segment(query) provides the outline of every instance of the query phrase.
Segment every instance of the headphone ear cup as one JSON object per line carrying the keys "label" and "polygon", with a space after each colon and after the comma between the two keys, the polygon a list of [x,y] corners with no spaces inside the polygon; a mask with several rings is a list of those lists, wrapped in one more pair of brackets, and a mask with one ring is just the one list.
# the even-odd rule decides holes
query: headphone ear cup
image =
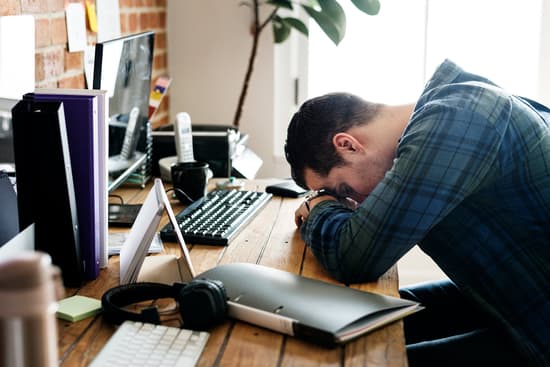
{"label": "headphone ear cup", "polygon": [[195,279],[185,286],[180,292],[176,299],[179,305],[181,315],[183,322],[183,327],[196,330],[204,330],[222,322],[225,318],[227,313],[227,298],[225,289],[222,282],[216,280],[202,279]]}

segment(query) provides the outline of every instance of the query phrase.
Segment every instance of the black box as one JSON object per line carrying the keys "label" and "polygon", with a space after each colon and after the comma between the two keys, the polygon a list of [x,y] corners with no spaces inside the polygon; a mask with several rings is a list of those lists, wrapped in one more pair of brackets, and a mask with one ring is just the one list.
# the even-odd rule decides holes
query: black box
{"label": "black box", "polygon": [[[243,140],[238,130],[232,127],[221,125],[192,125],[194,158],[199,161],[205,161],[209,163],[210,168],[213,172],[214,177],[227,177],[232,175],[232,158],[238,146]],[[176,156],[176,151],[173,125],[168,125],[152,132],[153,140],[152,158],[153,162],[152,171],[153,175],[160,176],[160,171],[158,162],[162,158],[172,156]]]}

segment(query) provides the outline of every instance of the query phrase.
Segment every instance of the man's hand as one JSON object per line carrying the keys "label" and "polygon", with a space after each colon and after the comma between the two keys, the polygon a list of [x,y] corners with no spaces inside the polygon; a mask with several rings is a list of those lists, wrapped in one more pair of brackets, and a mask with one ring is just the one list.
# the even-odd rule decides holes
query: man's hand
{"label": "man's hand", "polygon": [[301,204],[295,212],[295,225],[299,228],[308,217],[310,212],[314,206],[323,201],[329,200],[338,201],[354,211],[357,208],[358,204],[357,202],[350,198],[337,198],[325,192],[318,193],[314,193],[312,196],[308,196],[305,201]]}
{"label": "man's hand", "polygon": [[309,211],[305,205],[304,201],[297,209],[295,212],[295,223],[298,228],[300,228],[303,222],[306,220],[308,215],[309,215]]}
{"label": "man's hand", "polygon": [[307,198],[298,208],[295,212],[295,223],[299,228],[307,218],[310,212],[314,206],[323,201],[328,200],[332,200],[336,201],[337,199],[333,196],[326,194],[322,194],[318,195],[314,195]]}

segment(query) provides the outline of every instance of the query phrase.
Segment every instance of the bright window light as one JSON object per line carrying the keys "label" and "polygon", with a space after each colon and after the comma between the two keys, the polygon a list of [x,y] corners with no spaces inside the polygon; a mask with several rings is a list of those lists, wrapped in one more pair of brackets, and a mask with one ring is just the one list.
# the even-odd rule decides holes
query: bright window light
{"label": "bright window light", "polygon": [[340,1],[347,14],[347,27],[346,36],[339,46],[334,46],[314,22],[310,22],[308,83],[308,98],[333,91],[349,91],[369,100],[391,104],[413,102],[417,99],[427,79],[445,58],[449,58],[467,70],[485,76],[514,93],[537,99],[541,40],[541,16],[542,0],[531,0],[523,2],[503,0],[381,0],[381,12],[375,16],[368,16],[355,9],[351,1]]}

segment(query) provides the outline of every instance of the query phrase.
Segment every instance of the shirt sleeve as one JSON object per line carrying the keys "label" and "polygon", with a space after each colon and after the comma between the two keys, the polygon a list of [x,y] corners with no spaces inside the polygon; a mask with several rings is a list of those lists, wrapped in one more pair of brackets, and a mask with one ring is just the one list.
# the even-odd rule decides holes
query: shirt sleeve
{"label": "shirt sleeve", "polygon": [[353,212],[337,202],[322,202],[314,207],[301,229],[302,236],[318,260],[333,277],[346,283],[350,283],[375,280],[381,275],[412,247],[428,235],[429,231],[488,180],[498,163],[496,157],[511,110],[509,98],[490,89],[469,83],[461,86],[436,88],[422,96],[398,146],[397,156],[391,169],[361,205]]}

